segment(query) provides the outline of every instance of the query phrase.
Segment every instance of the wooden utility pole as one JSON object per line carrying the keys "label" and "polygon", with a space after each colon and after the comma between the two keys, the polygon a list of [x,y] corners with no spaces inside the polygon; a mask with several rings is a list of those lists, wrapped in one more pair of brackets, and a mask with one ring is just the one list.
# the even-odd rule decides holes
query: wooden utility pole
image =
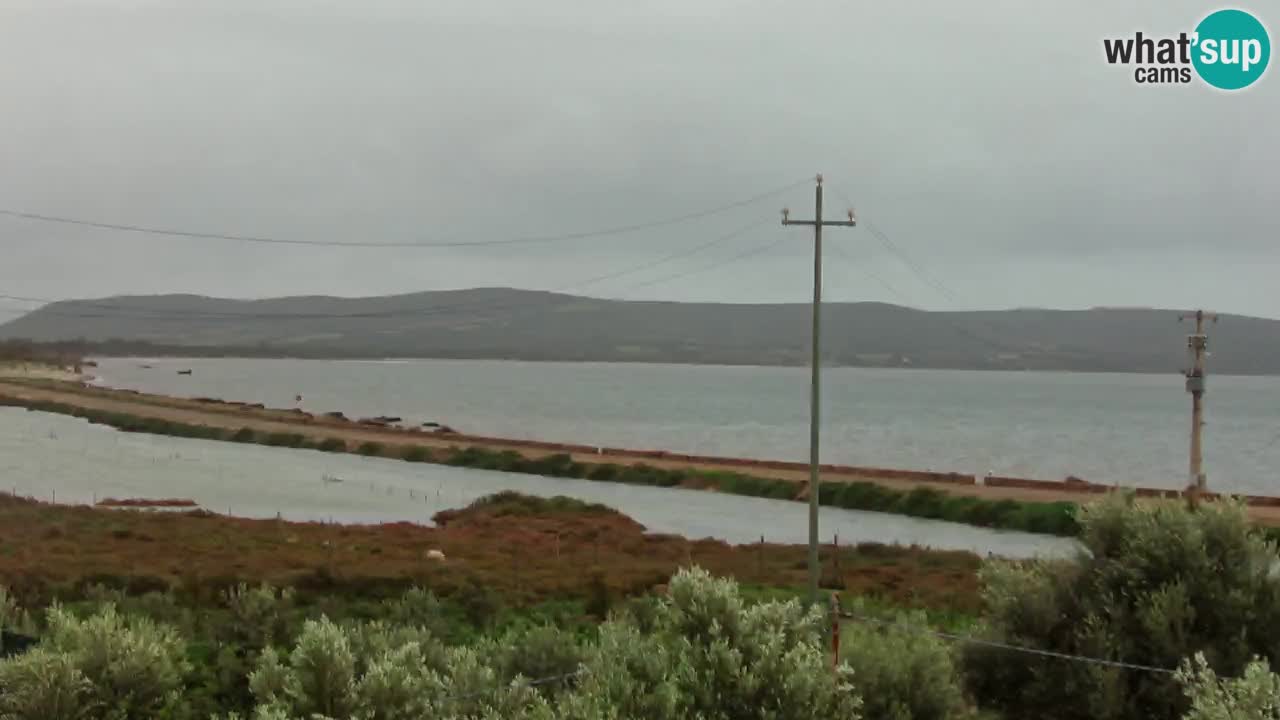
{"label": "wooden utility pole", "polygon": [[1204,332],[1204,323],[1207,318],[1216,324],[1217,314],[1198,310],[1192,314],[1184,314],[1179,316],[1180,321],[1190,318],[1195,319],[1195,333],[1188,335],[1187,345],[1191,356],[1191,366],[1186,372],[1186,389],[1192,396],[1192,413],[1189,461],[1189,474],[1190,478],[1188,488],[1194,503],[1207,488],[1206,476],[1202,468],[1202,457],[1203,397],[1205,390],[1205,363],[1207,344],[1207,336]]}
{"label": "wooden utility pole", "polygon": [[810,448],[808,579],[810,604],[818,603],[818,587],[820,570],[818,555],[819,474],[820,376],[821,359],[820,350],[821,283],[822,275],[822,227],[827,226],[840,226],[851,227],[856,224],[852,209],[848,211],[847,220],[823,221],[823,179],[820,173],[816,177],[814,220],[790,220],[788,208],[783,210],[782,225],[811,225],[814,229],[814,273],[812,317]]}

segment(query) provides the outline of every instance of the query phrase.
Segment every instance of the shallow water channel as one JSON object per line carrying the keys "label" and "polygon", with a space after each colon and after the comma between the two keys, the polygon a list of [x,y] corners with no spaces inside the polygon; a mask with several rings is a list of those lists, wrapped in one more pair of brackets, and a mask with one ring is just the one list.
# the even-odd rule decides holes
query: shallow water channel
{"label": "shallow water channel", "polygon": [[[242,516],[363,523],[406,521],[429,524],[432,514],[501,490],[514,490],[537,496],[563,495],[609,505],[636,519],[651,531],[733,542],[807,543],[807,506],[800,503],[687,490],[646,487],[459,468],[361,456],[119,432],[72,417],[0,407],[0,490],[62,503],[90,503],[107,497],[190,498],[209,510]],[[880,513],[823,508],[820,517],[821,536],[827,543],[838,535],[841,544],[868,541],[919,545],[1017,557],[1068,552],[1075,545],[1070,540],[1031,534],[999,531]]]}

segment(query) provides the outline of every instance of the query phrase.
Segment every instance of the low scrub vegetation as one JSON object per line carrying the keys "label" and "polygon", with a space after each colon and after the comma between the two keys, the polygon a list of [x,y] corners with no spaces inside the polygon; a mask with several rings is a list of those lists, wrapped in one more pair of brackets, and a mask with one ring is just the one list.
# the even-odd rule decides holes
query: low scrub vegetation
{"label": "low scrub vegetation", "polygon": [[[1080,516],[1082,548],[1074,558],[1020,562],[989,560],[981,572],[984,605],[960,628],[933,613],[903,612],[862,591],[844,605],[839,658],[831,657],[830,615],[792,600],[797,582],[774,588],[751,586],[693,567],[653,577],[664,589],[617,597],[602,568],[584,573],[589,581],[573,591],[519,606],[517,587],[487,582],[478,574],[451,588],[440,573],[423,576],[424,585],[377,596],[340,594],[337,575],[302,577],[285,589],[238,583],[209,598],[197,585],[110,587],[91,583],[42,609],[23,585],[0,591],[0,626],[34,639],[0,659],[0,717],[10,720],[81,718],[514,718],[531,720],[617,718],[887,718],[891,720],[1047,719],[1054,720],[1277,720],[1280,680],[1271,670],[1280,652],[1280,550],[1248,523],[1242,505],[1221,502],[1192,511],[1177,503],[1137,504],[1117,494],[1089,506]],[[447,562],[481,563],[475,544],[499,531],[526,533],[551,516],[576,533],[620,521],[610,510],[572,500],[499,495],[465,509],[438,532],[469,538]],[[847,559],[887,569],[910,555],[882,546],[866,546]],[[665,551],[642,542],[636,558]]]}
{"label": "low scrub vegetation", "polygon": [[525,516],[553,517],[559,515],[608,515],[624,518],[622,514],[610,507],[563,496],[547,498],[531,496],[512,491],[501,492],[480,498],[463,509],[442,511],[433,516],[437,524],[443,526],[456,518],[482,515],[494,517]]}
{"label": "low scrub vegetation", "polygon": [[504,718],[595,720],[599,718],[739,718],[743,719],[860,718],[857,682],[844,668],[832,673],[824,646],[821,613],[805,611],[796,601],[745,602],[734,583],[692,568],[671,578],[669,594],[651,603],[643,618],[621,612],[584,634],[549,624],[515,627],[455,644],[435,630],[448,622],[429,594],[416,590],[372,610],[375,617],[331,617],[325,612],[297,613],[289,595],[268,587],[238,588],[225,596],[214,622],[197,623],[166,595],[130,602],[107,596],[74,608],[55,605],[44,611],[39,644],[25,652],[0,661],[0,716],[10,720],[70,720],[74,718],[237,717],[301,719],[322,718]]}
{"label": "low scrub vegetation", "polygon": [[[512,492],[481,500],[467,508],[436,513],[436,525],[405,523],[351,526],[228,517],[200,511],[140,512],[48,505],[0,493],[0,582],[18,590],[30,606],[81,597],[86,586],[98,584],[126,591],[173,590],[189,598],[213,598],[240,583],[290,586],[304,602],[321,597],[340,597],[356,603],[380,601],[415,584],[427,586],[440,598],[477,608],[477,617],[559,600],[595,598],[594,615],[604,614],[613,603],[658,586],[682,565],[694,564],[754,586],[802,587],[805,577],[805,548],[759,542],[739,547],[722,542],[646,533],[643,525],[612,509],[570,498],[529,498]],[[978,558],[974,554],[897,546],[864,545],[820,548],[825,572],[850,591],[938,613],[973,615],[979,606],[977,579]],[[430,550],[440,550],[445,560],[432,560]],[[429,520],[426,503],[420,519]]]}

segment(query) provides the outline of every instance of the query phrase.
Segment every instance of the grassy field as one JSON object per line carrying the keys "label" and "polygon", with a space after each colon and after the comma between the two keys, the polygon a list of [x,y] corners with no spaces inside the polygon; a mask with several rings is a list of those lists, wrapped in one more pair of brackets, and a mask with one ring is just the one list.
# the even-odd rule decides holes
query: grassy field
{"label": "grassy field", "polygon": [[[740,545],[646,533],[640,524],[611,509],[566,498],[540,499],[507,492],[437,516],[438,527],[398,524],[350,526],[232,518],[204,512],[160,512],[51,505],[0,495],[0,581],[31,606],[78,597],[95,584],[136,594],[167,590],[198,604],[237,584],[267,582],[296,589],[300,597],[347,598],[358,603],[394,596],[415,585],[466,605],[525,608],[558,602],[576,602],[597,612],[626,597],[649,593],[681,566],[697,565],[766,592],[798,592],[806,578],[805,550],[802,546]],[[976,613],[979,603],[976,574],[980,559],[969,553],[866,544],[822,549],[824,584],[877,603],[925,609],[940,616],[961,617]],[[444,560],[432,559],[432,549],[442,552]]]}

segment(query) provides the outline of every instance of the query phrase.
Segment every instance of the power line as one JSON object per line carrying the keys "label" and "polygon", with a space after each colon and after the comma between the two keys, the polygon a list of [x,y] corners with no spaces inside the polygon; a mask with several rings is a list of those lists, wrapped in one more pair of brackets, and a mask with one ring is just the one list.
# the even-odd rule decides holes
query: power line
{"label": "power line", "polygon": [[868,220],[865,224],[866,229],[870,232],[893,254],[917,275],[921,279],[953,302],[960,304],[961,300],[949,287],[934,279],[892,241],[889,236]]}
{"label": "power line", "polygon": [[[467,303],[427,308],[356,313],[247,313],[204,311],[174,311],[152,310],[102,302],[73,301],[85,307],[103,310],[103,313],[79,313],[55,310],[44,310],[48,315],[99,319],[126,318],[161,320],[172,319],[261,320],[368,319],[402,317],[427,318],[451,313],[481,310],[524,309],[538,310],[523,304],[517,306],[506,303]],[[763,225],[768,220],[758,220],[690,248],[640,264],[539,292],[557,293],[580,288],[637,273],[696,253],[737,238],[750,231]],[[705,267],[640,284],[633,287],[642,287],[702,271],[746,257],[759,251],[752,250]],[[0,294],[0,300],[37,303],[55,303],[63,301],[46,298]],[[0,311],[15,312],[9,309]]]}
{"label": "power line", "polygon": [[[922,281],[928,284],[952,302],[958,305],[964,304],[961,298],[942,282],[934,279],[884,232],[871,222],[864,220],[862,226],[880,241],[883,246]],[[937,315],[955,332],[999,352],[1012,352],[1007,344],[990,339],[974,333],[953,320],[945,311],[938,311]],[[849,203],[848,196],[840,191],[841,196]]]}
{"label": "power line", "polygon": [[359,248],[434,248],[495,246],[553,242],[619,235],[673,225],[713,215],[749,205],[781,194],[806,183],[807,179],[792,183],[726,204],[657,220],[600,229],[550,235],[530,236],[490,240],[420,242],[404,241],[362,242],[330,240],[315,240],[193,231],[132,224],[115,223],[64,216],[50,215],[11,209],[0,209],[0,215],[34,221],[63,224],[160,236],[266,244]]}
{"label": "power line", "polygon": [[836,253],[853,271],[871,279],[881,286],[901,303],[905,306],[910,307],[911,305],[910,301],[892,285],[881,276],[867,269],[856,264],[853,260],[851,256],[846,253],[842,246],[836,244],[831,246],[836,252]]}
{"label": "power line", "polygon": [[1063,660],[1124,669],[1138,670],[1163,674],[1174,674],[1177,670],[1160,667],[1057,652],[998,642],[934,630],[902,622],[889,621],[841,611],[840,618],[864,623],[894,628],[918,634],[928,635],[955,642]]}
{"label": "power line", "polygon": [[[957,294],[940,281],[936,280],[928,273],[890,238],[887,234],[882,231],[872,222],[864,220],[862,226],[881,242],[884,247],[923,281],[945,296],[954,303],[962,304]],[[852,206],[849,196],[841,189],[837,188],[837,192]]]}
{"label": "power line", "polygon": [[632,290],[661,284],[704,272],[722,268],[727,265],[765,253],[783,244],[785,238],[751,247],[745,251],[733,255],[716,262],[700,267],[663,277],[635,284],[623,289]]}
{"label": "power line", "polygon": [[[580,668],[572,672],[525,681],[522,687],[535,687],[572,679],[586,674],[586,668]],[[456,702],[483,697],[511,687],[503,685],[503,687],[448,696],[440,699],[439,703]]]}

